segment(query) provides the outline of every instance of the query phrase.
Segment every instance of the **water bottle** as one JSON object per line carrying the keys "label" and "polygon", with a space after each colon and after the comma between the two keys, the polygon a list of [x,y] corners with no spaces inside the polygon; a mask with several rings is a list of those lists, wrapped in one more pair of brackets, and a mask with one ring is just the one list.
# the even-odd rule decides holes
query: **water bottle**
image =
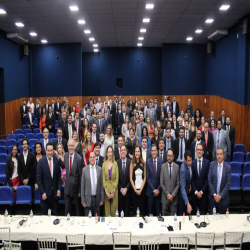
{"label": "water bottle", "polygon": [[71,214],[67,213],[67,222],[71,221],[70,220],[70,215]]}
{"label": "water bottle", "polygon": [[117,208],[116,211],[116,217],[119,217],[119,213]]}
{"label": "water bottle", "polygon": [[136,215],[138,219],[140,216],[140,211],[138,206],[137,208]]}
{"label": "water bottle", "polygon": [[216,217],[216,209],[214,205],[213,212],[213,218],[215,221]]}
{"label": "water bottle", "polygon": [[33,221],[33,212],[34,211],[30,210],[30,217],[32,223]]}
{"label": "water bottle", "polygon": [[175,212],[174,217],[174,228],[176,231],[178,227],[177,220],[177,216]]}
{"label": "water bottle", "polygon": [[124,213],[122,209],[121,214],[121,219],[125,218],[124,217]]}
{"label": "water bottle", "polygon": [[96,212],[95,217],[95,223],[98,223],[98,217]]}
{"label": "water bottle", "polygon": [[183,218],[182,221],[184,225],[185,223],[185,212],[183,212]]}
{"label": "water bottle", "polygon": [[91,223],[92,213],[90,209],[88,214],[89,220],[89,225]]}
{"label": "water bottle", "polygon": [[51,209],[49,207],[48,212],[48,217],[50,221],[51,219]]}
{"label": "water bottle", "polygon": [[195,222],[199,224],[200,222],[200,212],[198,208],[197,210],[197,221]]}
{"label": "water bottle", "polygon": [[229,217],[229,208],[227,208],[226,215],[227,220]]}
{"label": "water bottle", "polygon": [[4,218],[4,224],[7,224],[8,215],[8,211],[9,210],[5,209]]}

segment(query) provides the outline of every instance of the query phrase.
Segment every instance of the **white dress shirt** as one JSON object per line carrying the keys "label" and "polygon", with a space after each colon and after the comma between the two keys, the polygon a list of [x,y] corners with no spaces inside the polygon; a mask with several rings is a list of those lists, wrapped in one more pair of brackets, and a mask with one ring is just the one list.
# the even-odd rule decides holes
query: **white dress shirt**
{"label": "white dress shirt", "polygon": [[[51,176],[53,180],[53,156],[51,159]],[[48,166],[50,166],[50,162],[48,157],[47,156]]]}
{"label": "white dress shirt", "polygon": [[90,173],[91,187],[91,195],[95,195],[93,193],[93,179],[92,172],[92,168],[94,168],[94,174],[96,190],[97,190],[97,177],[96,166],[94,165],[93,167],[90,163],[89,167],[90,165]]}

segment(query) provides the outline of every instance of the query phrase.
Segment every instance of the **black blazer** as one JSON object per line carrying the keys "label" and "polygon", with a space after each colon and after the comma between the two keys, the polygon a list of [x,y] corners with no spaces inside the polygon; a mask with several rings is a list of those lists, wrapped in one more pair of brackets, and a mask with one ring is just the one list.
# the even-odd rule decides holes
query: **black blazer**
{"label": "black blazer", "polygon": [[[9,156],[6,163],[6,178],[8,183],[10,187],[13,187],[13,184],[11,180],[13,174],[14,168],[14,161],[13,163],[12,158],[13,157]],[[18,157],[17,160],[18,162]],[[19,167],[18,165],[18,167],[17,170]]]}
{"label": "black blazer", "polygon": [[221,115],[218,119],[218,121],[221,121],[222,125],[222,126],[226,125],[226,116],[224,119],[224,123],[222,123],[222,117]]}
{"label": "black blazer", "polygon": [[[46,113],[49,113],[49,110],[50,104],[44,104],[44,108],[46,109]],[[53,113],[53,112],[52,111],[52,113]]]}
{"label": "black blazer", "polygon": [[[125,122],[123,116],[123,112],[121,112],[118,117],[118,124],[121,128],[124,122]],[[125,118],[127,114],[126,113],[125,111]]]}
{"label": "black blazer", "polygon": [[118,147],[114,150],[115,161],[118,161],[120,158]]}
{"label": "black blazer", "polygon": [[59,127],[63,129],[68,123],[66,119],[65,121],[65,126],[63,120],[61,119],[58,124],[58,128]]}
{"label": "black blazer", "polygon": [[[212,133],[208,132],[207,145],[207,152],[210,154],[206,156],[206,160],[207,159],[210,161],[212,161],[212,153],[214,145],[214,141]],[[202,140],[205,144],[205,133],[203,130],[202,135],[201,141]]]}
{"label": "black blazer", "polygon": [[[126,163],[125,176],[122,170],[122,159],[120,159],[117,161],[119,172],[119,177],[118,190],[120,193],[121,188],[127,188],[128,191],[131,185],[130,182],[130,166],[131,160],[127,158],[126,159]],[[127,198],[131,192],[127,192],[126,195]]]}
{"label": "black blazer", "polygon": [[[63,131],[63,137],[67,142],[69,138],[68,129],[68,124],[64,126]],[[72,124],[72,133],[73,135],[73,131],[75,130],[75,127],[73,123]]]}
{"label": "black blazer", "polygon": [[[66,140],[62,138],[62,143],[64,150],[65,153],[68,152],[67,141]],[[56,139],[55,141],[54,139],[53,145],[53,149],[56,150],[56,147],[58,143],[58,139]]]}
{"label": "black blazer", "polygon": [[[180,103],[176,102],[176,114],[178,117],[179,113],[179,104]],[[171,104],[172,108],[172,113],[173,111],[173,101]]]}
{"label": "black blazer", "polygon": [[[79,117],[78,122],[78,134],[80,140],[81,126],[82,128],[82,121]],[[74,126],[76,130],[76,120],[75,120],[71,122],[73,123],[71,124],[75,125]]]}
{"label": "black blazer", "polygon": [[[102,168],[102,165],[104,161],[104,157],[100,155],[99,156],[98,164],[96,164]],[[88,166],[89,164],[89,159],[88,161]]]}
{"label": "black blazer", "polygon": [[[163,161],[163,164],[167,162],[167,151],[165,150],[163,150],[163,159],[160,157],[160,150],[158,150],[158,157],[162,159]],[[171,144],[172,144],[172,143],[171,142]]]}
{"label": "black blazer", "polygon": [[63,104],[59,103],[59,109],[57,106],[57,101],[54,105],[54,111],[55,113],[57,118],[58,116],[56,113],[57,112],[59,112],[60,115],[61,111],[61,107],[62,105]]}
{"label": "black blazer", "polygon": [[20,184],[23,185],[23,180],[25,179],[29,179],[28,185],[32,184],[33,180],[32,180],[34,168],[35,158],[34,154],[32,154],[29,150],[26,163],[26,165],[24,161],[24,156],[22,152],[18,158],[18,175],[20,180]]}
{"label": "black blazer", "polygon": [[28,108],[25,104],[25,111],[24,113],[23,106],[22,104],[20,107],[20,114],[22,119],[24,119],[23,114],[27,114],[28,112]]}
{"label": "black blazer", "polygon": [[[158,106],[156,110],[157,120],[160,120],[161,114],[161,108],[159,107]],[[163,110],[165,118],[167,117],[167,113],[165,108],[163,108]]]}
{"label": "black blazer", "polygon": [[46,126],[49,130],[49,126],[53,125],[52,126],[53,129],[55,126],[55,116],[52,112],[51,119],[48,113],[46,116]]}
{"label": "black blazer", "polygon": [[[231,146],[234,146],[235,142],[235,128],[234,127],[230,125],[229,136],[231,144]],[[227,130],[226,125],[225,125],[221,128],[224,129],[226,132]]]}
{"label": "black blazer", "polygon": [[[175,163],[177,159],[178,159],[179,153],[179,138],[177,138],[176,140],[175,138],[174,145],[174,149],[173,147],[174,151],[174,159]],[[186,139],[184,138],[183,137],[185,144],[185,150],[188,150],[188,143]]]}
{"label": "black blazer", "polygon": [[[193,161],[195,158],[195,149],[196,141],[193,141],[191,145],[190,149],[192,156]],[[202,140],[200,141],[203,146],[204,150],[204,152],[203,157],[206,158],[207,158],[207,150],[205,142],[203,142]]]}

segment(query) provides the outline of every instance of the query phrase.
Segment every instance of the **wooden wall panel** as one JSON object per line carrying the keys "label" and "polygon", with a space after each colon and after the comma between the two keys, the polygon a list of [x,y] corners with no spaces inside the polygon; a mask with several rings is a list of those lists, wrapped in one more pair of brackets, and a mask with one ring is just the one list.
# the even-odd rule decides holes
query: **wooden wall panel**
{"label": "wooden wall panel", "polygon": [[[5,120],[5,103],[0,103],[0,112],[1,122],[0,131],[0,135],[6,135],[6,131]],[[4,138],[0,138],[1,139],[6,139]]]}

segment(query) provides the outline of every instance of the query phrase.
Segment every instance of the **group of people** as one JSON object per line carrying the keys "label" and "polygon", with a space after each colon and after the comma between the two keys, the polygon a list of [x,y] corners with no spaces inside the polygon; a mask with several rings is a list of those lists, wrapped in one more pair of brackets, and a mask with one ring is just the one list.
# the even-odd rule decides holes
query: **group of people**
{"label": "group of people", "polygon": [[[57,139],[52,143],[48,140],[51,125],[42,126],[44,138],[35,144],[35,155],[28,151],[28,139],[22,141],[23,152],[19,157],[17,147],[13,146],[11,154],[7,161],[6,172],[8,184],[14,188],[19,185],[31,185],[33,189],[39,189],[41,196],[41,212],[46,215],[49,206],[56,212],[62,183],[64,184],[65,214],[70,213],[73,199],[78,216],[83,206],[86,216],[91,208],[93,214],[101,214],[115,216],[116,209],[124,211],[125,216],[130,216],[130,208],[133,207],[133,215],[137,215],[135,210],[140,209],[142,215],[149,214],[159,215],[160,213],[171,214],[195,213],[198,207],[203,214],[207,213],[209,207],[211,212],[214,206],[219,213],[225,213],[229,202],[229,191],[231,183],[231,167],[224,161],[232,156],[235,134],[235,129],[230,123],[230,117],[225,115],[225,109],[217,121],[212,110],[211,115],[207,121],[198,108],[193,112],[193,106],[189,98],[186,110],[179,110],[179,105],[174,96],[172,103],[167,95],[158,107],[158,99],[150,98],[149,102],[137,99],[133,102],[131,96],[126,105],[122,98],[114,96],[113,102],[107,97],[104,103],[98,97],[98,102],[90,100],[82,109],[77,103],[77,109],[71,113],[64,112],[70,110],[66,97],[64,98],[65,104],[59,102],[50,104],[46,102],[44,109],[49,111],[45,118],[58,115]],[[35,117],[39,118],[39,109],[29,101],[29,112],[23,116],[21,112],[21,118],[29,119],[31,128]],[[117,147],[114,146],[114,134],[117,134]],[[56,113],[56,106],[60,107],[62,112]],[[26,106],[24,102],[20,109],[24,111]],[[36,110],[36,114],[31,112]]]}

